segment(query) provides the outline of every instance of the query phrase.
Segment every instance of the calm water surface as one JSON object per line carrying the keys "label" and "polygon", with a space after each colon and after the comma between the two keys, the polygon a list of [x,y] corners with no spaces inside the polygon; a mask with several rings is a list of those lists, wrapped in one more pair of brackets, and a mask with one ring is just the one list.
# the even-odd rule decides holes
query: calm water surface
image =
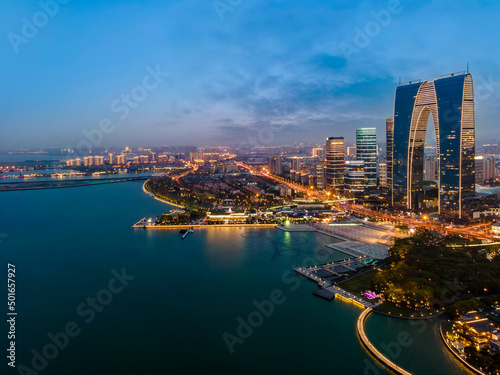
{"label": "calm water surface", "polygon": [[[140,182],[78,188],[0,193],[0,233],[4,233],[0,242],[1,275],[6,278],[7,262],[17,266],[17,364],[31,367],[32,349],[40,352],[49,341],[48,334],[62,332],[68,322],[75,322],[81,331],[47,365],[41,374],[103,375],[128,374],[388,374],[387,370],[376,365],[360,343],[354,329],[360,309],[351,304],[339,301],[327,302],[313,296],[314,284],[289,272],[295,266],[319,258],[320,262],[344,259],[345,255],[326,249],[324,244],[333,242],[331,238],[315,233],[287,233],[272,229],[214,229],[198,230],[183,241],[175,231],[151,231],[128,228],[143,216],[155,216],[167,211],[169,207],[145,195]],[[372,315],[367,322],[368,335],[378,347],[396,340],[398,331],[408,331],[414,342],[397,355],[396,362],[416,374],[455,374],[466,373],[443,348],[432,321],[424,330],[405,321]],[[245,320],[257,309],[253,303],[268,300],[272,292],[282,292],[281,301],[253,332],[233,346],[233,355],[223,339],[224,332],[237,336],[238,318]],[[123,270],[135,278],[100,311],[86,324],[91,315],[77,312],[77,307],[99,294],[104,299],[113,270]],[[8,368],[1,373],[18,373]]]}

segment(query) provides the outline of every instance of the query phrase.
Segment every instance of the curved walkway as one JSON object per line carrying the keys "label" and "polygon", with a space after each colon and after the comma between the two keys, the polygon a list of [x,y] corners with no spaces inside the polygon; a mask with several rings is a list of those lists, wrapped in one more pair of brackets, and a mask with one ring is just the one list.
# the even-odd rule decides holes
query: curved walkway
{"label": "curved walkway", "polygon": [[372,312],[372,308],[366,308],[360,315],[357,322],[357,332],[361,340],[367,349],[382,363],[388,367],[392,370],[399,374],[406,375],[412,375],[411,373],[405,370],[391,361],[376,349],[371,343],[367,337],[364,331],[364,323],[368,315]]}
{"label": "curved walkway", "polygon": [[148,180],[144,182],[143,187],[142,187],[144,192],[155,199],[172,206],[184,209],[186,209],[186,207],[167,200],[162,198],[160,198],[153,193],[152,193],[146,188],[146,184],[149,180],[148,178]]}

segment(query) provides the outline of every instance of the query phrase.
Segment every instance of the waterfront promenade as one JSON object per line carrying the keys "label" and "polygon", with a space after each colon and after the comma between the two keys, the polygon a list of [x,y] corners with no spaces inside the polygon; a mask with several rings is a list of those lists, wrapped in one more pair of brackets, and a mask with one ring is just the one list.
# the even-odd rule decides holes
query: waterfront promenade
{"label": "waterfront promenade", "polygon": [[360,315],[357,322],[357,333],[365,347],[382,363],[392,370],[399,374],[406,375],[412,375],[412,374],[396,364],[383,355],[369,340],[365,333],[364,328],[365,321],[368,315],[372,312],[372,308],[366,308]]}
{"label": "waterfront promenade", "polygon": [[[362,308],[376,308],[379,304],[374,304],[346,291],[314,274],[314,272],[323,269],[325,269],[320,266],[310,267],[312,268],[298,267],[293,271],[317,283],[319,287],[325,290],[331,294],[336,298],[342,299],[347,302],[351,302],[358,306]],[[335,262],[335,264],[348,268],[348,262],[353,260],[344,260],[346,261]]]}
{"label": "waterfront promenade", "polygon": [[277,224],[215,224],[211,225],[201,224],[193,224],[171,225],[153,225],[147,222],[144,218],[130,227],[132,228],[148,229],[161,230],[174,230],[194,228],[195,229],[223,228],[259,228],[264,229],[275,228]]}
{"label": "waterfront promenade", "polygon": [[172,206],[179,208],[185,209],[185,206],[181,205],[175,203],[159,197],[147,190],[146,185],[149,180],[149,179],[145,181],[142,187],[143,191],[148,195],[152,197],[157,200]]}
{"label": "waterfront promenade", "polygon": [[439,328],[441,337],[444,343],[447,347],[450,352],[462,363],[469,369],[475,373],[482,375],[488,375],[488,374],[473,366],[460,356],[450,343],[448,339],[447,340],[446,335],[444,327],[446,321],[442,321]]}

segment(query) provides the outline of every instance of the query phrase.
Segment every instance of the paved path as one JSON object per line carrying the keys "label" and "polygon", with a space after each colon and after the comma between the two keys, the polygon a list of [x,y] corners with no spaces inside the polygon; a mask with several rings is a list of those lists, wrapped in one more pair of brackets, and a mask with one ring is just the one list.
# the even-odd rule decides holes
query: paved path
{"label": "paved path", "polygon": [[370,314],[372,310],[371,308],[366,308],[360,315],[357,322],[357,331],[360,338],[367,349],[381,362],[388,367],[394,371],[399,374],[406,375],[412,375],[412,374],[391,361],[376,349],[371,343],[367,337],[364,331],[364,324],[366,317]]}

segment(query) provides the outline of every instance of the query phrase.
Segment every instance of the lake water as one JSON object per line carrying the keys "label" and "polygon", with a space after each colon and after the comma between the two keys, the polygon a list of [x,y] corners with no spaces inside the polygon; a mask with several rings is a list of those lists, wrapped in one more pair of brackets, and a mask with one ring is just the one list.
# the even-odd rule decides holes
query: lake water
{"label": "lake water", "polygon": [[[70,189],[6,192],[0,193],[0,275],[6,279],[7,263],[16,264],[17,297],[16,339],[17,363],[32,368],[33,350],[41,352],[51,341],[47,335],[62,332],[70,321],[79,331],[57,354],[47,351],[51,357],[41,374],[103,375],[128,374],[389,374],[387,370],[377,365],[360,343],[355,330],[356,321],[361,310],[354,305],[337,300],[328,302],[311,295],[316,288],[313,283],[294,274],[291,270],[298,265],[342,259],[346,256],[323,247],[333,239],[314,233],[288,233],[273,229],[241,229],[225,228],[197,230],[182,241],[177,231],[155,231],[128,228],[139,219],[169,211],[171,207],[144,195],[141,181]],[[453,374],[468,373],[448,353],[439,339],[436,322],[430,321],[424,329],[407,321],[372,315],[367,322],[367,334],[379,348],[397,340],[398,332],[405,331],[413,342],[396,355],[396,362],[415,374]],[[249,314],[255,328],[238,338],[238,322],[248,321]],[[109,283],[123,269],[132,278],[122,289],[118,283]],[[255,303],[267,306],[266,317],[259,313]],[[223,335],[237,339],[229,349]],[[97,297],[97,308],[91,307],[87,299]],[[6,347],[7,324],[1,341]],[[265,303],[272,295],[277,303]],[[2,373],[19,373],[13,369]]]}

